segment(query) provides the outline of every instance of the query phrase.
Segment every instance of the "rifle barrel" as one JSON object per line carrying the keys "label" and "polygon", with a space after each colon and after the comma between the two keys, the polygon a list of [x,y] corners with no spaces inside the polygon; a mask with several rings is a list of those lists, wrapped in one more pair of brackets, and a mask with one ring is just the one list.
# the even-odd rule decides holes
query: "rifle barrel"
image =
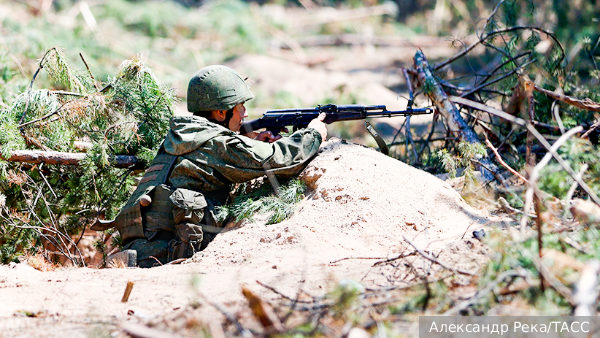
{"label": "rifle barrel", "polygon": [[322,112],[326,113],[325,123],[330,123],[340,121],[358,120],[367,118],[386,117],[417,115],[433,113],[433,108],[413,108],[402,111],[388,111],[385,105],[374,105],[370,106],[354,105],[335,105],[329,104],[311,108],[298,108],[269,110],[261,118],[249,121],[243,123],[241,130],[247,132],[263,128],[282,127],[293,125],[297,127],[305,127],[311,120],[315,118]]}

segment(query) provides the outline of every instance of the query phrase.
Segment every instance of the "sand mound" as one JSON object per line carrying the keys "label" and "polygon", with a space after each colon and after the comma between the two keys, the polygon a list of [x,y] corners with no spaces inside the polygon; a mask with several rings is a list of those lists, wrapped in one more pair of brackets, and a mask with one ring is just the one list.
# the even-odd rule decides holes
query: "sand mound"
{"label": "sand mound", "polygon": [[[306,295],[321,296],[343,279],[352,279],[371,289],[382,290],[419,283],[423,277],[439,278],[438,271],[449,272],[416,254],[399,260],[375,264],[414,250],[404,241],[404,236],[423,249],[427,248],[440,259],[454,267],[474,272],[486,259],[485,248],[479,241],[471,238],[471,232],[486,222],[486,215],[468,206],[454,190],[438,178],[367,148],[331,139],[301,175],[311,189],[292,218],[279,224],[251,223],[221,234],[204,250],[184,265],[168,265],[151,269],[64,269],[48,272],[40,272],[24,264],[0,266],[0,320],[7,336],[47,336],[46,332],[54,332],[61,336],[89,336],[92,328],[106,330],[105,325],[114,329],[119,322],[137,322],[160,321],[164,318],[187,318],[190,304],[194,304],[194,315],[206,322],[224,320],[222,314],[202,299],[219,304],[232,313],[244,313],[248,325],[258,325],[249,316],[247,303],[240,292],[240,285],[244,284],[264,299],[275,302],[280,296],[259,285],[258,281],[292,297],[302,290]],[[470,280],[461,277],[448,280],[450,291],[460,294],[474,291]],[[128,281],[133,281],[135,286],[128,302],[120,301]],[[29,318],[23,313],[31,313],[39,318]]]}
{"label": "sand mound", "polygon": [[[252,283],[256,280],[285,289],[305,280],[304,290],[319,291],[339,279],[355,279],[367,284],[376,280],[368,275],[375,274],[371,266],[376,260],[347,260],[335,264],[331,263],[344,258],[393,257],[408,249],[404,235],[421,248],[439,249],[464,236],[470,238],[470,232],[481,227],[487,220],[484,213],[470,207],[455,190],[436,177],[368,148],[334,139],[324,144],[319,154],[302,173],[301,177],[311,189],[293,217],[279,224],[269,225],[258,222],[244,225],[237,229],[219,235],[206,250],[194,256],[191,262],[200,264],[204,270],[218,272],[235,269],[233,279],[222,283]],[[220,286],[205,284],[213,295]]]}

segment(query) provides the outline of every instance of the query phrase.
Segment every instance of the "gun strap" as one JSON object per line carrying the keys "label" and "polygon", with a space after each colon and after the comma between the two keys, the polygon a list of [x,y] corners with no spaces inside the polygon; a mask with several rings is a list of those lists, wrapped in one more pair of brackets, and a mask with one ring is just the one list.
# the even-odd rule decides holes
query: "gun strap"
{"label": "gun strap", "polygon": [[389,149],[385,142],[377,132],[373,126],[367,121],[365,121],[365,126],[368,131],[375,140],[377,142],[380,152],[386,155],[389,155]]}

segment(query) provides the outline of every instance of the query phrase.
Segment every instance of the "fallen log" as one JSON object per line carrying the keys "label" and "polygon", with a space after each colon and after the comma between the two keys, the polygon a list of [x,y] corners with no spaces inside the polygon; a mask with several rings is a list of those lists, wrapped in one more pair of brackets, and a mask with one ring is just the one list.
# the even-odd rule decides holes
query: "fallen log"
{"label": "fallen log", "polygon": [[[464,120],[460,114],[460,112],[449,99],[439,82],[435,77],[423,52],[419,49],[414,56],[414,63],[419,84],[425,93],[436,106],[441,115],[446,121],[450,132],[461,141],[476,144],[481,144],[480,140],[475,132]],[[493,170],[496,168],[486,156],[479,161]],[[481,168],[482,175],[487,180],[491,180],[495,177],[487,170]]]}
{"label": "fallen log", "polygon": [[[87,154],[85,153],[72,153],[52,151],[24,150],[14,150],[9,158],[4,158],[0,153],[0,159],[5,161],[38,164],[43,163],[47,164],[66,165],[80,165],[80,162],[86,158]],[[135,156],[127,155],[118,155],[116,156],[109,157],[109,163],[116,168],[131,168],[140,169],[142,165]]]}

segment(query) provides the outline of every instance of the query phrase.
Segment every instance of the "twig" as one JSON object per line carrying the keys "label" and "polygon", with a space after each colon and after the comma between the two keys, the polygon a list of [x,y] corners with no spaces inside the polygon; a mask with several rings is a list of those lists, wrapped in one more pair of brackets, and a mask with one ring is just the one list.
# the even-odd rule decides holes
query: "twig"
{"label": "twig", "polygon": [[[111,195],[104,203],[94,216],[86,218],[86,222],[83,223],[83,228],[81,232],[81,234],[76,243],[77,246],[83,237],[88,224],[87,220],[88,221],[92,218],[96,218],[96,222],[97,221],[99,216],[101,213],[112,200],[116,194],[118,190],[125,186],[124,183],[126,179],[132,171],[133,170],[129,169],[123,175],[120,182],[116,187],[116,188]],[[171,264],[178,264],[173,262],[172,260]],[[182,261],[178,262],[179,263]]]}
{"label": "twig", "polygon": [[[540,197],[536,194],[534,194],[535,210],[537,216],[536,220],[537,230],[538,253],[538,257],[541,261],[543,254],[543,224],[541,214],[541,206]],[[540,288],[543,294],[545,291],[545,285],[544,281],[545,279],[544,274],[542,274],[540,269]]]}
{"label": "twig", "polygon": [[67,101],[58,108],[52,112],[49,113],[37,119],[24,123],[20,123],[17,127],[21,129],[26,126],[43,120],[56,114],[60,112],[64,107],[72,102],[79,101],[79,98],[75,100]]}
{"label": "twig", "polygon": [[565,57],[564,49],[557,38],[551,33],[545,30],[538,27],[524,26],[515,26],[491,32],[482,37],[476,42],[467,47],[462,51],[456,54],[452,57],[445,61],[433,67],[433,70],[438,70],[447,65],[453,62],[463,56],[467,54],[479,44],[492,37],[499,34],[511,32],[519,30],[531,30],[540,32],[545,34],[552,38],[555,42],[560,48],[562,53],[561,60]]}
{"label": "twig", "polygon": [[84,97],[87,95],[85,94],[84,94],[72,92],[57,90],[53,90],[55,91],[50,91],[47,93],[52,94],[62,95],[71,96]]}
{"label": "twig", "polygon": [[522,181],[527,183],[528,181],[526,178],[519,173],[504,162],[497,150],[486,137],[485,141],[487,146],[492,150],[495,155],[498,162],[514,175],[521,179]]}
{"label": "twig", "polygon": [[466,275],[475,276],[475,273],[455,268],[442,261],[439,260],[431,256],[420,249],[405,236],[403,236],[404,240],[413,247],[414,247],[417,252],[422,256],[427,259],[443,267],[444,268],[454,272]]}
{"label": "twig", "polygon": [[524,277],[523,274],[515,270],[509,270],[500,274],[493,282],[489,283],[486,287],[479,291],[471,298],[460,303],[456,306],[446,311],[441,315],[447,316],[455,314],[465,309],[474,304],[481,298],[486,295],[493,290],[494,287],[508,277]]}
{"label": "twig", "polygon": [[[408,144],[409,142],[412,146],[413,153],[415,157],[415,164],[420,164],[420,159],[416,149],[416,147],[412,138],[410,127],[410,123],[411,115],[406,116],[406,144],[406,150],[408,154]],[[409,92],[409,100],[407,104],[407,109],[411,109],[414,102],[414,95],[412,83],[406,68],[402,68],[403,73],[406,81]]]}
{"label": "twig", "polygon": [[423,141],[423,144],[422,144],[418,154],[418,158],[422,158],[423,153],[428,146],[429,144],[432,140],[433,134],[434,134],[437,121],[439,114],[436,109],[434,113],[432,120],[431,129],[429,134],[427,138],[427,140]]}
{"label": "twig", "polygon": [[[529,123],[522,119],[511,115],[503,111],[470,100],[454,96],[450,96],[448,99],[454,102],[467,105],[477,109],[485,111],[491,114],[502,118],[522,126],[526,126],[532,133],[548,151],[547,156],[553,156],[559,163],[590,196],[594,201],[596,203],[600,205],[600,198],[580,179],[578,179],[576,175],[568,164],[558,154],[539,132]],[[563,134],[555,143],[562,139],[567,134]],[[583,128],[580,126],[572,129],[579,128]],[[584,129],[579,129],[580,131]],[[530,203],[529,207],[531,207]]]}
{"label": "twig", "polygon": [[540,274],[548,283],[548,284],[564,298],[573,306],[577,305],[576,304],[573,299],[572,291],[564,285],[546,268],[538,257],[533,256],[532,261]]}
{"label": "twig", "polygon": [[499,7],[506,1],[504,0],[500,0],[502,1],[498,1],[498,2],[486,21],[486,23],[484,26],[484,30],[485,30],[491,21],[491,20],[495,15],[499,9]]}
{"label": "twig", "polygon": [[56,194],[47,180],[41,169],[42,169],[43,164],[41,164],[38,169],[38,171],[40,175],[48,187],[49,189],[52,193],[54,197],[54,198],[58,198]]}
{"label": "twig", "polygon": [[[564,201],[566,206],[568,206],[569,202],[571,199],[578,185],[577,181],[574,181],[570,187],[567,193],[566,197]],[[588,169],[589,165],[587,163],[583,163],[578,173],[577,174],[578,179],[582,179],[584,172]],[[565,212],[563,216],[568,212],[568,208],[569,207],[565,208]]]}
{"label": "twig", "polygon": [[23,113],[20,119],[19,124],[22,124],[26,116],[28,109],[30,100],[30,96],[33,84],[37,76],[40,71],[44,66],[43,64],[45,59],[51,51],[55,51],[57,47],[53,47],[46,52],[40,61],[38,68],[34,74],[31,81],[28,89],[25,108]]}
{"label": "twig", "polygon": [[134,282],[130,281],[128,281],[123,296],[121,300],[121,302],[126,303],[128,300],[133,288],[134,284]]}
{"label": "twig", "polygon": [[96,82],[95,78],[83,56],[81,52],[80,51],[79,55],[82,61],[85,65],[86,69],[87,69],[89,74],[91,78],[95,88],[97,89],[95,90],[101,90]]}
{"label": "twig", "polygon": [[476,159],[470,159],[470,161],[478,165],[491,172],[494,176],[504,187],[508,187],[508,185],[500,174],[495,171],[494,171],[488,166],[480,161]]}
{"label": "twig", "polygon": [[217,303],[209,300],[202,292],[196,290],[197,294],[207,303],[215,308],[225,316],[229,321],[235,325],[239,332],[243,337],[248,338],[253,337],[252,333],[248,330],[244,328],[241,324],[236,318],[236,317],[228,312],[221,306]]}
{"label": "twig", "polygon": [[463,239],[469,229],[473,224],[477,223],[477,221],[475,221],[469,224],[469,225],[461,237],[461,239]]}
{"label": "twig", "polygon": [[[20,162],[37,164],[41,163],[63,165],[79,165],[81,161],[85,159],[87,155],[86,153],[71,153],[51,151],[23,150],[14,150],[9,158],[5,158],[0,154],[0,159],[12,162]],[[117,155],[109,157],[109,161],[114,168],[135,168],[140,164],[135,156],[127,155]]]}
{"label": "twig", "polygon": [[[583,127],[580,126],[573,128],[564,134],[551,146],[545,139],[531,124],[527,124],[527,127],[532,133],[548,151],[548,152],[540,162],[533,168],[530,180],[530,184],[526,193],[525,208],[531,208],[532,199],[534,191],[534,186],[539,176],[540,171],[549,161],[551,157],[554,157],[558,162],[584,190],[596,204],[600,205],[600,199],[590,188],[572,169],[569,164],[565,162],[562,158],[556,151],[566,140],[575,134],[582,131]],[[527,214],[525,214],[521,220],[521,231],[524,231],[527,221]]]}
{"label": "twig", "polygon": [[[504,211],[520,214],[524,212],[520,210],[512,207],[504,197],[499,197],[498,201],[502,209],[506,210]],[[534,219],[537,218],[537,215],[531,214],[530,213],[529,217]]]}
{"label": "twig", "polygon": [[22,76],[25,78],[27,78],[27,77],[21,64],[18,60],[12,53],[8,53],[9,57],[11,57],[13,60],[17,65],[20,71]]}
{"label": "twig", "polygon": [[[56,231],[49,228],[43,227],[38,227],[38,229],[41,229],[55,233],[60,241],[63,247],[69,254],[65,253],[58,245],[56,246],[58,250],[74,264],[74,266],[78,266],[76,260],[70,255],[70,251],[66,243],[64,242],[62,237],[65,237],[70,244],[74,245],[72,239],[57,229],[55,224]],[[28,203],[26,203],[29,213],[34,216],[39,224],[45,224],[34,211],[35,206]],[[79,257],[83,265],[86,266],[82,255],[78,248],[76,247],[79,254]],[[21,193],[27,202],[27,197],[22,189]],[[30,176],[29,179],[34,182]],[[24,226],[19,228],[25,228]]]}
{"label": "twig", "polygon": [[527,62],[519,67],[512,70],[508,72],[504,75],[500,77],[489,82],[483,83],[465,93],[461,94],[461,97],[467,96],[473,94],[473,93],[478,91],[487,86],[491,85],[500,81],[510,76],[538,60],[534,59]]}
{"label": "twig", "polygon": [[264,284],[257,280],[255,281],[261,286],[269,290],[286,299],[290,301],[304,303],[314,303],[314,301],[301,301],[293,299],[290,297],[284,294],[272,287]]}
{"label": "twig", "polygon": [[384,259],[384,257],[348,257],[340,259],[333,261],[332,261],[328,264],[333,264],[346,260],[355,260],[353,259],[360,260],[365,260],[380,259]]}
{"label": "twig", "polygon": [[590,134],[594,131],[600,127],[600,122],[595,122],[582,136],[581,138],[585,139],[589,137],[589,133]]}
{"label": "twig", "polygon": [[465,98],[454,96],[449,96],[448,99],[453,102],[469,106],[476,109],[486,112],[504,119],[521,126],[525,126],[527,124],[525,120],[511,115],[505,112],[489,106],[470,100]]}
{"label": "twig", "polygon": [[544,94],[551,97],[556,100],[566,103],[585,110],[600,112],[600,103],[595,102],[588,98],[583,100],[554,92],[542,88],[536,85],[534,86],[534,90]]}
{"label": "twig", "polygon": [[407,257],[416,255],[417,252],[416,251],[412,251],[412,252],[405,254],[404,253],[394,258],[392,258],[377,262],[376,262],[371,266],[373,267],[389,263],[395,261],[399,259],[405,258]]}
{"label": "twig", "polygon": [[160,266],[163,266],[163,263],[158,259],[154,256],[149,256],[148,258],[154,259]]}

